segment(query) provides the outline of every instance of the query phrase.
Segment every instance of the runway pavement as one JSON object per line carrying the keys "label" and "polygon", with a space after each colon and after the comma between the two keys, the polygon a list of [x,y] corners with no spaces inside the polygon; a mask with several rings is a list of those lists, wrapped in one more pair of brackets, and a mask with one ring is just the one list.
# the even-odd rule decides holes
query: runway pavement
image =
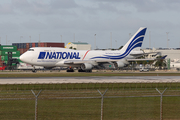
{"label": "runway pavement", "polygon": [[180,76],[133,76],[135,77],[129,76],[125,77],[119,76],[115,76],[113,77],[57,77],[39,78],[0,78],[0,84],[25,84],[42,83],[136,83],[134,82],[142,83],[146,83],[163,82],[180,82]]}

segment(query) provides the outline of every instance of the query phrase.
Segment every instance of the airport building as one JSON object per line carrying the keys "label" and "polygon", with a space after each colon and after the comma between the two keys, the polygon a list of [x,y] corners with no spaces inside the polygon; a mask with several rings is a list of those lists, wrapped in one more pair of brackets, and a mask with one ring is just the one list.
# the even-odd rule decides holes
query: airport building
{"label": "airport building", "polygon": [[152,48],[154,49],[144,49],[142,50],[146,53],[152,52],[152,54],[147,55],[146,58],[154,58],[158,57],[156,56],[157,54],[161,56],[167,55],[166,60],[167,62],[169,59],[170,63],[170,68],[180,68],[180,49],[178,48],[170,48],[172,49],[166,48],[156,48],[158,49]]}
{"label": "airport building", "polygon": [[65,47],[65,48],[79,50],[91,50],[91,45],[87,43],[81,42],[69,42]]}

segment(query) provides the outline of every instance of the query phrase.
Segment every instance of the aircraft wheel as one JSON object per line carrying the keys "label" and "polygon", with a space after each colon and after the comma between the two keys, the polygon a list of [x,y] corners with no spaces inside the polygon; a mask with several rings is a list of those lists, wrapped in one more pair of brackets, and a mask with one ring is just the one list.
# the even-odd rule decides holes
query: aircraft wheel
{"label": "aircraft wheel", "polygon": [[78,72],[86,72],[84,70],[80,69],[79,68]]}
{"label": "aircraft wheel", "polygon": [[35,69],[33,69],[32,72],[35,73],[38,71]]}
{"label": "aircraft wheel", "polygon": [[74,70],[72,69],[68,70],[66,71],[68,72],[74,72]]}
{"label": "aircraft wheel", "polygon": [[86,70],[86,72],[92,72],[92,70]]}

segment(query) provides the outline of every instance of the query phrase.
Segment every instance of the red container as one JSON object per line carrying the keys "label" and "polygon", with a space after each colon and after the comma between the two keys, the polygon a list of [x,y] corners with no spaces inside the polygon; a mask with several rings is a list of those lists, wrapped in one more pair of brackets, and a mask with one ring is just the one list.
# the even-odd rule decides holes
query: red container
{"label": "red container", "polygon": [[20,51],[20,48],[18,48],[17,51]]}
{"label": "red container", "polygon": [[35,43],[32,43],[32,47],[35,47]]}
{"label": "red container", "polygon": [[26,48],[29,49],[29,43],[26,43]]}
{"label": "red container", "polygon": [[4,63],[3,65],[4,61],[0,61],[0,66],[4,66]]}
{"label": "red container", "polygon": [[20,55],[24,53],[23,50],[25,49],[21,48],[16,50],[20,51]]}
{"label": "red container", "polygon": [[40,43],[41,48],[42,47],[45,47],[45,43]]}
{"label": "red container", "polygon": [[29,50],[30,49],[24,49],[23,53],[24,52],[25,52]]}
{"label": "red container", "polygon": [[44,47],[47,47],[47,43],[44,43]]}
{"label": "red container", "polygon": [[63,47],[64,49],[64,43],[46,43],[46,46],[49,47]]}

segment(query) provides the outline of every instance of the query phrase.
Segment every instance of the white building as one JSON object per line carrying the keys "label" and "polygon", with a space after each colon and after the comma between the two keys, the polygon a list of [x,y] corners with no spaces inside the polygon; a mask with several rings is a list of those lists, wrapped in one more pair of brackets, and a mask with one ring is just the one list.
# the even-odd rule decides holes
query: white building
{"label": "white building", "polygon": [[65,47],[65,48],[79,50],[91,50],[91,45],[87,43],[81,42],[69,42]]}
{"label": "white building", "polygon": [[[156,49],[155,48],[151,49],[144,49],[142,50],[146,53],[153,52],[159,52],[159,56],[160,54],[162,56],[167,55],[166,60],[169,59],[170,59],[170,67],[173,68],[180,68],[180,49],[174,49],[160,48]],[[158,57],[153,55],[156,55],[156,53],[151,53],[153,54],[149,54],[148,57],[149,58]]]}

